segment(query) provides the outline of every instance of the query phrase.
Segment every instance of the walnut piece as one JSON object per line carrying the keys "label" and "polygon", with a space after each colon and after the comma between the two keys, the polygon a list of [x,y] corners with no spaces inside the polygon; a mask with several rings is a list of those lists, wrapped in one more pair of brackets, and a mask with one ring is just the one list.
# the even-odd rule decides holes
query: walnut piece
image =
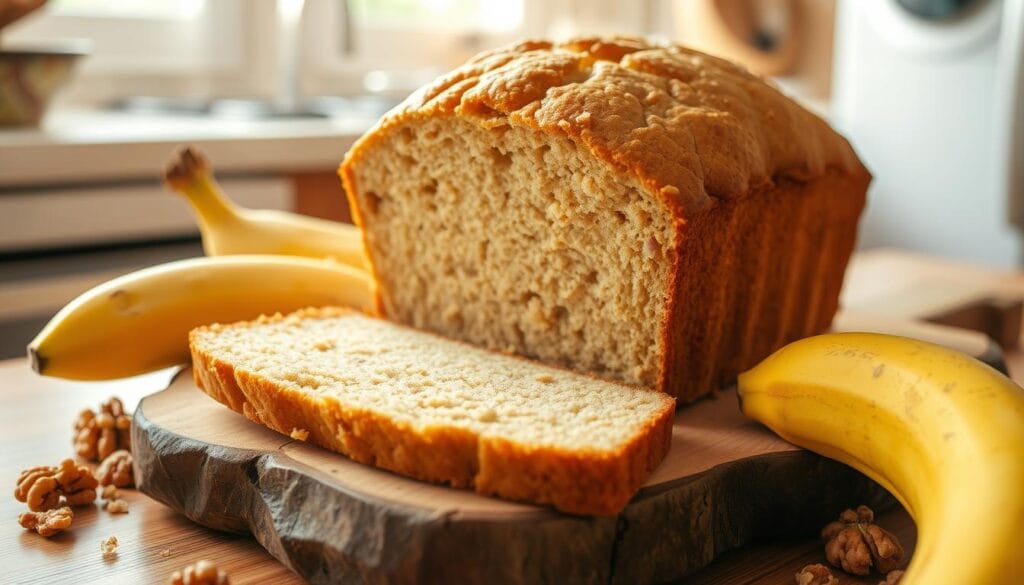
{"label": "walnut piece", "polygon": [[59,507],[62,496],[67,505],[74,506],[89,504],[95,500],[98,483],[92,473],[87,467],[78,465],[71,459],[66,459],[55,467],[35,467],[22,471],[19,476],[14,494],[18,501],[25,502],[31,511],[44,511]]}
{"label": "walnut piece", "polygon": [[14,493],[15,498],[20,502],[26,502],[30,510],[37,511],[49,510],[58,507],[61,494],[55,476],[56,468],[49,466],[40,466],[23,470],[19,476]]}
{"label": "walnut piece", "polygon": [[112,514],[121,514],[128,513],[128,502],[123,499],[114,499],[107,502],[105,507],[108,512]]}
{"label": "walnut piece", "polygon": [[879,582],[879,585],[898,585],[901,581],[904,574],[904,570],[895,570],[888,572],[884,580]]}
{"label": "walnut piece", "polygon": [[821,564],[812,564],[804,567],[795,575],[796,585],[838,585],[838,581],[827,567]]}
{"label": "walnut piece", "polygon": [[132,454],[126,450],[116,450],[104,459],[98,468],[97,473],[97,478],[100,484],[105,486],[109,485],[113,485],[117,487],[129,487],[134,485],[133,470],[132,466],[133,462]]}
{"label": "walnut piece", "polygon": [[75,422],[73,443],[77,456],[90,461],[102,461],[118,449],[131,450],[130,437],[131,417],[124,409],[122,402],[117,397],[112,397],[101,405],[98,413],[88,409],[81,411]]}
{"label": "walnut piece", "polygon": [[107,484],[109,485],[104,486],[100,496],[103,500],[112,500],[120,498],[120,492],[116,486],[112,484]]}
{"label": "walnut piece", "polygon": [[840,516],[839,520],[827,524],[821,533],[822,539],[826,541],[825,550],[826,558],[833,566],[840,567],[848,573],[859,575],[868,575],[872,568],[881,573],[887,573],[897,568],[903,562],[904,552],[896,536],[874,523],[874,515],[871,509],[862,505],[855,510],[845,510]]}
{"label": "walnut piece", "polygon": [[73,512],[69,506],[62,507],[40,512],[25,512],[19,516],[19,524],[29,530],[34,530],[40,535],[44,537],[50,537],[70,527],[73,519]]}
{"label": "walnut piece", "polygon": [[116,536],[111,536],[100,542],[100,549],[103,556],[106,557],[112,556],[117,554],[118,542]]}
{"label": "walnut piece", "polygon": [[201,560],[193,565],[188,566],[182,571],[176,571],[170,576],[169,585],[229,585],[230,581],[226,572],[216,567],[212,562],[205,560]]}

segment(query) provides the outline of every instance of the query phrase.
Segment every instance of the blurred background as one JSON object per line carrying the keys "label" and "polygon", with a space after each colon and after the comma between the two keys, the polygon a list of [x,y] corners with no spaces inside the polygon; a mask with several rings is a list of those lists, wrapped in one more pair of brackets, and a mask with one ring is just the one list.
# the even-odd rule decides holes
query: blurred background
{"label": "blurred background", "polygon": [[242,205],[290,210],[345,221],[349,214],[334,170],[349,145],[410,91],[477,52],[525,36],[563,38],[574,34],[626,33],[682,42],[744,63],[829,120],[849,137],[875,176],[861,232],[861,248],[892,246],[1005,267],[1020,266],[1024,211],[1024,122],[1022,118],[1024,0],[335,0],[0,0],[0,357],[22,356],[27,342],[62,304],[96,283],[143,266],[202,253],[187,204],[164,190],[159,175],[177,144],[194,143],[208,154],[225,191]]}

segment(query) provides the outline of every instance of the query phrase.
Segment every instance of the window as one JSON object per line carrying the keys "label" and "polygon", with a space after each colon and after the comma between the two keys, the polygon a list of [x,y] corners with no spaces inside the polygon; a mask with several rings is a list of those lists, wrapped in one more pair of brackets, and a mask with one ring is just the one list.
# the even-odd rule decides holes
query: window
{"label": "window", "polygon": [[341,88],[347,92],[407,93],[481,50],[499,45],[526,34],[527,9],[542,4],[543,0],[350,0],[346,2],[331,0],[308,0],[302,48],[307,68],[304,81],[312,93],[331,93]]}
{"label": "window", "polygon": [[230,87],[254,78],[251,41],[247,29],[251,27],[252,16],[246,8],[247,0],[136,0],[129,2],[114,0],[51,0],[41,12],[30,16],[4,32],[4,45],[42,45],[63,39],[88,39],[92,53],[82,62],[71,92],[78,101],[106,101],[127,95],[184,95],[215,91],[227,91]]}
{"label": "window", "polygon": [[558,28],[559,21],[583,23],[583,30],[635,32],[647,2],[625,3],[608,0],[51,0],[41,14],[31,16],[5,33],[5,44],[36,44],[57,38],[89,38],[93,53],[84,60],[67,98],[80,102],[104,104],[130,96],[182,97],[202,100],[239,97],[271,98],[299,94],[305,98],[374,93],[398,98],[478,52],[522,37],[569,33]]}

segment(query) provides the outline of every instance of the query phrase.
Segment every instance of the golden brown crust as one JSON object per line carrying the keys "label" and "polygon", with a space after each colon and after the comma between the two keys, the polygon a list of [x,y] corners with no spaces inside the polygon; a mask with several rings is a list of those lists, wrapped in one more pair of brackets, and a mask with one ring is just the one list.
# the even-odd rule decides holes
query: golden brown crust
{"label": "golden brown crust", "polygon": [[869,176],[830,171],[807,182],[783,181],[764,187],[745,201],[717,202],[676,234],[681,240],[667,313],[662,374],[658,388],[688,403],[735,380],[737,374],[755,364],[786,343],[827,330],[836,311],[845,269],[856,242],[857,219],[862,209]]}
{"label": "golden brown crust", "polygon": [[[668,400],[659,416],[617,452],[573,452],[540,446],[523,445],[498,438],[481,437],[467,430],[449,427],[416,429],[369,409],[352,408],[333,399],[313,399],[309,394],[283,387],[199,350],[194,336],[220,326],[196,328],[190,336],[194,381],[207,395],[256,422],[286,435],[297,427],[309,431],[308,441],[356,460],[418,479],[460,487],[471,487],[480,493],[511,500],[548,504],[567,513],[603,515],[619,513],[667,453],[671,440],[674,404]],[[347,309],[309,309],[287,316],[276,316],[269,319],[312,318],[347,314]]]}
{"label": "golden brown crust", "polygon": [[811,179],[833,168],[856,174],[867,174],[848,143],[819,118],[802,108],[767,82],[730,62],[676,45],[660,45],[629,37],[594,37],[554,44],[546,41],[524,41],[480,55],[415,93],[351,148],[340,171],[347,187],[355,188],[351,167],[374,141],[411,120],[427,117],[461,116],[487,127],[517,125],[567,137],[616,169],[635,176],[653,193],[661,193],[679,221],[708,208],[715,199],[726,200],[744,197],[775,178]]}

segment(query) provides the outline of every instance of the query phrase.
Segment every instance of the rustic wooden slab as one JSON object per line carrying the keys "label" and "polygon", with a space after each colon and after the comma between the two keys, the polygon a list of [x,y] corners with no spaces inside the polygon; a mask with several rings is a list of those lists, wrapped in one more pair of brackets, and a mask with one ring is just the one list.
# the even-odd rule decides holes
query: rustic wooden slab
{"label": "rustic wooden slab", "polygon": [[220,530],[252,534],[275,557],[311,583],[363,582],[524,583],[648,583],[680,578],[710,563],[718,555],[756,539],[812,534],[843,508],[865,502],[884,509],[890,496],[852,469],[789,445],[740,415],[734,392],[727,390],[677,413],[670,454],[622,514],[614,517],[577,517],[540,507],[483,497],[472,492],[423,483],[360,464],[261,427],[213,401],[195,387],[187,369],[165,390],[144,399],[135,413],[133,440],[139,489],[203,525]]}

